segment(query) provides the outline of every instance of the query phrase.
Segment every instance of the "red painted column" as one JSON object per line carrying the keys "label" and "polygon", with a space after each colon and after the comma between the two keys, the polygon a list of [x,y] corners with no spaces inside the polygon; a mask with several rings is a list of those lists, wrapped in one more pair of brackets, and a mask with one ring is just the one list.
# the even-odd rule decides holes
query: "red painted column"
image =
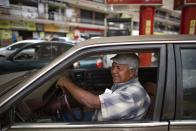
{"label": "red painted column", "polygon": [[[154,21],[155,7],[149,6],[141,6],[140,9],[140,17],[139,32],[140,35],[152,35],[154,31]],[[140,61],[140,66],[150,66],[151,64],[152,53],[141,53],[140,55],[139,53]]]}
{"label": "red painted column", "polygon": [[186,6],[188,7],[184,7],[182,10],[181,18],[180,33],[183,34],[196,34],[196,6]]}

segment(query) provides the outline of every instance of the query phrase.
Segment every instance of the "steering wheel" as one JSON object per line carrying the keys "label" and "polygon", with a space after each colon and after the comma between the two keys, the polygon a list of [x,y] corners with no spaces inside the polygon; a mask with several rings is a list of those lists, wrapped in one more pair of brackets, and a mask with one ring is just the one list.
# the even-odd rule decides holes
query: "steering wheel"
{"label": "steering wheel", "polygon": [[[56,87],[56,86],[52,86],[45,94],[43,98],[44,103],[43,105],[44,111],[48,114],[57,114],[57,116],[62,118],[62,116],[61,114],[65,113],[63,112],[68,112],[68,116],[69,114],[73,120],[78,121],[82,121],[84,118],[84,112],[82,107],[79,107],[79,113],[80,111],[79,115],[80,114],[79,116],[74,113],[74,111],[70,104],[68,97],[70,94],[67,92],[65,92],[63,93],[60,88]],[[54,84],[56,85],[56,83]]]}
{"label": "steering wheel", "polygon": [[68,100],[68,92],[66,92],[62,95],[63,97],[63,101],[67,109],[67,110],[73,119],[77,121],[80,121],[84,119],[84,113],[83,108],[80,107],[79,110],[80,108],[80,115],[78,118],[77,116],[74,112]]}

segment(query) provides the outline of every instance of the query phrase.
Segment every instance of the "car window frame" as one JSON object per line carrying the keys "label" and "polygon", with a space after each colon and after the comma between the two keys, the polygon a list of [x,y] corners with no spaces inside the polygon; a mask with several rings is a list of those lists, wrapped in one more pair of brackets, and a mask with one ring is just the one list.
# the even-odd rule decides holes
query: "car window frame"
{"label": "car window frame", "polygon": [[162,115],[161,116],[161,120],[165,120],[174,119],[175,111],[175,99],[176,85],[175,80],[176,76],[175,71],[175,60],[174,49],[173,44],[168,43],[166,46],[166,51],[165,58],[167,62],[165,64],[166,70],[165,74],[166,72],[164,87],[163,93],[164,92]]}
{"label": "car window frame", "polygon": [[18,43],[10,46],[10,48],[9,46],[10,50],[16,50],[28,44],[32,44],[29,42],[23,42],[25,43],[21,42],[23,43]]}
{"label": "car window frame", "polygon": [[176,90],[176,96],[175,101],[176,101],[175,105],[176,107],[175,111],[175,115],[174,119],[169,120],[170,126],[169,124],[169,128],[171,131],[182,130],[195,130],[196,128],[196,119],[190,120],[183,119],[183,89],[182,68],[181,50],[182,49],[189,49],[196,48],[196,41],[194,40],[193,40],[191,41],[176,42],[176,44],[174,46],[175,53],[176,71]]}
{"label": "car window frame", "polygon": [[[23,91],[19,92],[18,93],[15,97],[15,99],[18,99],[22,97],[26,94],[34,89],[39,85],[42,83],[42,84],[47,80],[48,80],[53,76],[58,73],[63,66],[69,66],[69,63],[73,63],[74,60],[78,59],[87,54],[93,52],[97,52],[97,53],[101,51],[110,52],[116,50],[116,51],[141,50],[147,49],[148,50],[159,49],[160,51],[160,63],[158,73],[159,71],[158,77],[158,81],[157,79],[158,85],[156,97],[156,99],[155,110],[153,116],[153,121],[160,121],[160,120],[162,105],[161,101],[163,100],[163,92],[164,88],[163,88],[165,77],[165,73],[166,67],[164,66],[166,61],[165,58],[165,45],[157,42],[157,44],[148,44],[128,45],[126,44],[122,46],[123,45],[114,45],[111,47],[105,46],[101,46],[94,48],[89,47],[85,48],[83,48],[77,52],[72,55],[66,60],[61,61],[60,63],[49,70],[43,74],[43,77],[40,77],[35,80],[34,78],[32,81],[28,84],[30,85],[27,84]],[[15,102],[12,98],[11,100],[7,102],[8,106],[14,103]],[[166,125],[168,124],[167,122],[163,125],[167,124]],[[142,123],[141,121],[138,123]]]}
{"label": "car window frame", "polygon": [[176,79],[177,83],[176,81],[177,85],[177,91],[176,106],[176,112],[175,114],[176,118],[174,119],[179,120],[183,120],[183,82],[182,84],[183,80],[182,67],[182,60],[181,53],[181,49],[191,49],[195,48],[196,50],[196,44],[195,44],[196,42],[192,42],[194,43],[186,43],[184,44],[180,43],[175,45],[176,61],[176,63],[178,63],[176,67],[176,71],[177,69],[176,73],[178,77]]}

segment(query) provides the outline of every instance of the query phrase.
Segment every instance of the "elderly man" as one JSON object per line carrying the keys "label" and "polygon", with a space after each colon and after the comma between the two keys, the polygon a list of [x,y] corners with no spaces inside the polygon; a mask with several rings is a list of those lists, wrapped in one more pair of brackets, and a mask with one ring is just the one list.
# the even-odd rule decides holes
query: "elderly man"
{"label": "elderly man", "polygon": [[110,91],[108,88],[104,93],[100,95],[96,95],[89,92],[79,87],[75,84],[65,77],[60,78],[57,83],[57,84],[60,88],[64,90],[68,90],[75,99],[82,104],[90,108],[96,109],[95,114],[94,112],[93,120],[101,121],[118,120],[123,120],[127,119],[134,120],[138,120],[144,117],[147,111],[150,104],[150,98],[144,88],[143,88],[138,80],[137,74],[139,65],[139,60],[137,55],[133,54],[119,54],[110,59],[113,60],[111,71],[112,76],[113,80],[113,85]]}

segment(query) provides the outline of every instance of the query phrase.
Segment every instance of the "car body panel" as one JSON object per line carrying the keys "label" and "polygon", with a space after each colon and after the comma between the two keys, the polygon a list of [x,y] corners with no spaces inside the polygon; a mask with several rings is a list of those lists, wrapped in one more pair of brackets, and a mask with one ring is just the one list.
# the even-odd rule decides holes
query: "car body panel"
{"label": "car body panel", "polygon": [[[171,125],[170,128],[171,131],[192,131],[196,130],[196,120],[189,120],[188,118],[184,118],[183,115],[183,107],[182,109],[184,103],[183,98],[183,84],[184,86],[183,79],[183,68],[181,64],[177,65],[176,66],[178,67],[176,71],[177,78],[177,82],[176,84],[177,88],[176,89],[177,95],[176,108],[176,112],[175,114],[176,120],[170,120]],[[182,63],[182,54],[180,52],[181,49],[196,49],[196,45],[194,44],[185,44],[183,45],[181,44],[174,46],[176,54],[176,60],[175,58],[176,63]],[[190,58],[186,58],[186,60],[187,66],[190,62],[190,59],[193,63],[194,61],[194,60]],[[189,78],[190,78],[191,74],[188,74]],[[194,110],[190,109],[188,109],[193,111],[191,112],[195,112]],[[193,100],[194,101],[195,101],[194,97]],[[191,69],[191,67],[188,68]],[[190,83],[192,83],[191,81]]]}
{"label": "car body panel", "polygon": [[[41,70],[39,73],[35,74],[34,78],[31,79],[33,80],[27,81],[24,83],[22,83],[26,86],[20,86],[24,88],[30,84],[35,79],[37,79],[46,73],[51,69],[58,65],[60,63],[67,59],[70,56],[76,52],[85,49],[93,47],[104,46],[113,45],[112,41],[118,42],[116,43],[121,44],[123,43],[125,46],[129,44],[129,43],[136,44],[140,44],[139,45],[143,44],[147,44],[152,43],[150,44],[165,43],[175,43],[181,40],[187,42],[185,41],[189,41],[191,39],[190,43],[191,42],[195,39],[196,39],[194,36],[190,36],[183,38],[183,36],[177,37],[180,39],[178,39],[175,37],[168,36],[164,36],[159,38],[160,37],[153,36],[143,37],[145,36],[134,37],[128,36],[130,37],[117,37],[113,38],[113,40],[109,37],[108,38],[102,39],[102,43],[99,39],[99,41],[97,41],[93,39],[80,44],[75,46],[62,55],[58,58],[56,59],[51,63]],[[130,42],[128,43],[127,41],[129,41],[130,39]],[[2,106],[0,103],[0,108]],[[77,55],[81,55],[79,54],[77,53]],[[0,99],[0,100],[3,100],[4,99]],[[8,95],[9,97],[11,96],[9,95]],[[2,101],[0,101],[1,104]],[[121,40],[122,42],[120,42]]]}
{"label": "car body panel", "polygon": [[152,122],[146,123],[144,122],[139,124],[137,123],[124,122],[122,123],[103,123],[97,124],[95,123],[78,125],[78,124],[60,123],[58,124],[44,123],[40,125],[41,124],[25,124],[27,125],[22,124],[18,124],[14,126],[12,126],[10,130],[24,130],[24,129],[28,131],[29,129],[32,130],[37,130],[39,129],[51,131],[56,130],[56,131],[61,130],[65,130],[65,131],[69,130],[74,131],[82,130],[87,131],[105,131],[110,130],[121,131],[133,129],[140,131],[144,131],[142,130],[149,131],[167,131],[168,127],[168,123],[166,122]]}
{"label": "car body panel", "polygon": [[8,127],[8,130],[123,130],[146,131],[153,131],[157,130],[161,131],[178,130],[196,130],[196,124],[194,120],[183,120],[182,115],[181,107],[182,103],[182,96],[181,92],[182,78],[178,77],[183,75],[177,72],[181,72],[181,67],[179,66],[181,59],[179,52],[179,47],[183,46],[187,47],[196,43],[196,37],[183,35],[175,36],[138,36],[130,37],[132,36],[122,37],[111,37],[105,38],[88,40],[80,43],[69,50],[49,64],[33,75],[33,76],[22,82],[1,96],[0,97],[0,113],[7,113],[12,106],[17,100],[22,98],[29,92],[39,87],[41,83],[45,82],[51,78],[64,67],[69,67],[76,60],[78,60],[84,56],[87,56],[92,53],[98,54],[101,52],[117,52],[133,50],[146,50],[144,51],[153,50],[158,50],[160,53],[160,57],[157,80],[158,84],[157,86],[155,106],[152,119],[144,121],[129,121],[88,123],[85,122],[67,123],[15,123]]}
{"label": "car body panel", "polygon": [[195,131],[196,127],[196,121],[190,120],[181,121],[183,120],[178,120],[176,121],[169,121],[171,122],[170,131]]}

